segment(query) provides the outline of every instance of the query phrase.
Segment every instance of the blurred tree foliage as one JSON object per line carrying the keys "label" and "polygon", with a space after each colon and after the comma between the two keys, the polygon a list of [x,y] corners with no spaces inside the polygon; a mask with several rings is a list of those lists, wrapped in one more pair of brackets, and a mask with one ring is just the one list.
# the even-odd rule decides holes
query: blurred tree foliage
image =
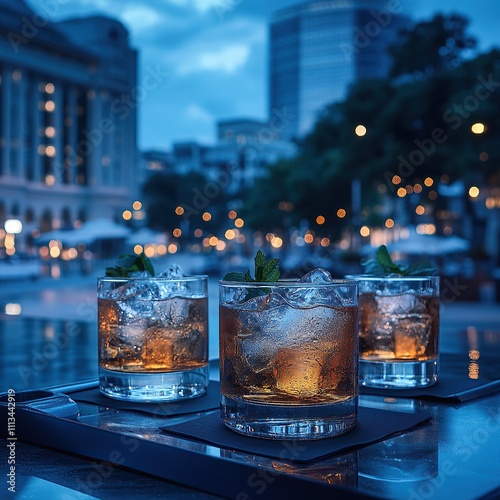
{"label": "blurred tree foliage", "polygon": [[[469,179],[488,185],[499,184],[500,144],[497,139],[500,127],[500,50],[474,56],[476,41],[467,33],[468,19],[455,15],[437,15],[432,20],[419,23],[410,31],[403,32],[402,43],[392,49],[393,64],[391,74],[385,79],[361,81],[351,88],[346,99],[325,109],[310,135],[301,142],[299,157],[281,161],[271,167],[267,177],[257,182],[245,205],[245,219],[254,228],[265,231],[277,231],[305,220],[312,229],[319,213],[327,218],[323,228],[335,237],[342,228],[342,224],[350,223],[351,181],[358,178],[362,183],[364,207],[373,207],[379,196],[395,195],[397,188],[391,181],[395,174],[401,178],[401,186],[419,184],[427,177],[448,179],[450,183],[457,179]],[[485,123],[487,127],[483,134],[476,135],[471,132],[471,125],[478,122]],[[376,221],[377,213],[369,208],[362,213],[368,220]],[[339,208],[347,209],[348,217],[340,220],[335,215]],[[356,135],[355,130],[361,123],[368,132],[362,136]]]}
{"label": "blurred tree foliage", "polygon": [[430,75],[457,67],[462,61],[467,52],[475,49],[477,44],[476,39],[467,33],[468,20],[462,16],[455,14],[447,16],[438,13],[432,20],[417,23],[411,30],[403,30],[400,43],[391,48],[391,53],[393,57],[393,64],[390,77],[396,77],[402,75],[410,75],[419,76]]}
{"label": "blurred tree foliage", "polygon": [[[201,228],[204,232],[214,230],[217,226],[217,221],[222,216],[221,212],[225,204],[224,194],[222,190],[218,193],[206,192],[208,180],[205,176],[195,172],[191,172],[184,175],[173,173],[169,174],[163,173],[157,173],[150,177],[142,188],[145,206],[148,216],[148,226],[154,229],[170,233],[176,228],[180,228],[185,232],[184,237],[192,238],[194,229]],[[203,221],[202,216],[207,210],[212,216],[209,221]],[[175,211],[178,207],[182,208],[180,215]]]}

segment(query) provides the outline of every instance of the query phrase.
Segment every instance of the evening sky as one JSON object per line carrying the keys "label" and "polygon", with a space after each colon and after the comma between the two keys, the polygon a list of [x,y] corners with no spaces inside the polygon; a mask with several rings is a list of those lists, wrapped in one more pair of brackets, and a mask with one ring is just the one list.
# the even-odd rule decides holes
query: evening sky
{"label": "evening sky", "polygon": [[[138,83],[153,68],[165,75],[157,88],[148,92],[140,106],[139,119],[139,148],[167,150],[174,141],[194,140],[209,144],[215,142],[215,125],[217,120],[242,117],[265,119],[267,115],[268,59],[268,26],[273,10],[296,4],[295,0],[29,0],[29,4],[40,12],[49,11],[53,20],[79,16],[102,14],[116,18],[124,23],[129,30],[131,43],[140,53]],[[461,12],[471,19],[471,33],[479,39],[481,51],[500,44],[497,21],[500,17],[500,2],[490,0],[400,0],[407,12],[417,19],[428,18],[434,14],[437,3],[441,12]]]}

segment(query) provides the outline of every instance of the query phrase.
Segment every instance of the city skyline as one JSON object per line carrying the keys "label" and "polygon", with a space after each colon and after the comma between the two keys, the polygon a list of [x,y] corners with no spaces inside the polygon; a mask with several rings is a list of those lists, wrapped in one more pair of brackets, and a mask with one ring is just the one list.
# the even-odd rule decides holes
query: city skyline
{"label": "city skyline", "polygon": [[[43,15],[55,21],[70,17],[100,14],[113,17],[123,22],[129,31],[131,45],[139,51],[139,66],[138,85],[146,86],[145,75],[154,70],[162,75],[162,83],[152,90],[143,92],[139,105],[138,144],[140,149],[169,149],[173,143],[194,140],[208,144],[216,141],[216,121],[242,117],[263,120],[267,118],[269,84],[268,69],[268,29],[273,11],[302,2],[290,0],[275,0],[271,5],[263,0],[171,0],[167,2],[156,0],[141,3],[131,0],[119,2],[115,0],[27,0],[30,5]],[[495,19],[500,12],[500,6],[482,1],[476,2],[443,0],[438,10],[444,12],[460,12],[471,18],[470,32],[479,39],[479,49],[483,51],[497,44]],[[428,18],[437,10],[432,0],[409,0],[400,4],[417,19]]]}

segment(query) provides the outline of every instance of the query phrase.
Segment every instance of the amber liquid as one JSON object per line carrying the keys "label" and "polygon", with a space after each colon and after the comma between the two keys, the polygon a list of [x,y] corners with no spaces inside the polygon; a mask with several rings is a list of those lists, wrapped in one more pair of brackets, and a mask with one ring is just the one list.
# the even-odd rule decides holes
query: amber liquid
{"label": "amber liquid", "polygon": [[373,294],[359,294],[359,327],[360,359],[370,361],[425,361],[437,358],[438,348],[439,316],[439,297],[408,294],[385,296]]}
{"label": "amber liquid", "polygon": [[176,372],[206,366],[208,361],[208,319],[208,298],[172,298],[161,300],[124,302],[98,298],[98,309],[99,359],[101,367],[109,370],[129,372]]}
{"label": "amber liquid", "polygon": [[357,335],[357,307],[334,308],[319,306],[307,309],[293,308],[288,305],[260,311],[247,311],[220,305],[220,340],[221,392],[226,396],[261,403],[295,405],[341,402],[357,395],[358,340]]}

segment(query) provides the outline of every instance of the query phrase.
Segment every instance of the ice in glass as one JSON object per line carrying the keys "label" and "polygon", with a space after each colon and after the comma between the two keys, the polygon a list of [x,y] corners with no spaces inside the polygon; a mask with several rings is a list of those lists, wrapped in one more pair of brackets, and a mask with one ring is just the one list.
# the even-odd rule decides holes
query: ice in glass
{"label": "ice in glass", "polygon": [[431,385],[437,381],[437,369],[439,326],[439,278],[434,276],[420,277],[387,277],[381,278],[366,276],[351,277],[359,280],[359,307],[360,383],[367,386],[382,387],[407,388]]}
{"label": "ice in glass", "polygon": [[207,276],[176,278],[154,277],[134,278],[99,278],[98,283],[98,321],[100,389],[105,395],[119,399],[145,401],[173,400],[193,397],[205,394],[208,377],[208,313]]}
{"label": "ice in glass", "polygon": [[357,326],[357,284],[343,280],[334,281],[325,270],[315,270],[299,281],[281,281],[274,283],[245,283],[220,281],[220,351],[222,418],[227,426],[240,433],[272,438],[322,438],[344,433],[355,425],[357,412],[357,364],[358,349]]}

